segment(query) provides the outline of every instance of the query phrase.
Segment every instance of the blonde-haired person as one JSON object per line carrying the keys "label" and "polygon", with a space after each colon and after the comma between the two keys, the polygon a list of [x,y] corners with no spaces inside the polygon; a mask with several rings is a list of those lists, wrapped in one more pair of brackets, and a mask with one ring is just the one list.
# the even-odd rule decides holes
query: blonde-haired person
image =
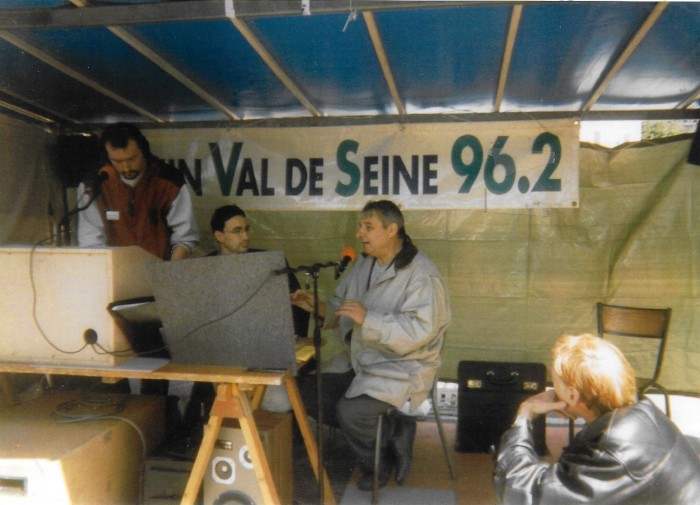
{"label": "blonde-haired person", "polygon": [[[513,427],[503,435],[497,456],[494,479],[499,502],[504,504],[569,505],[582,503],[604,505],[700,505],[700,460],[689,443],[672,422],[646,398],[637,399],[634,371],[622,353],[612,344],[594,335],[585,334],[580,336],[567,335],[560,337],[553,347],[552,378],[554,388],[529,398],[520,405]],[[582,418],[586,425],[563,451],[558,461],[552,464],[542,462],[535,451],[531,423],[535,417],[557,410],[572,418]]]}

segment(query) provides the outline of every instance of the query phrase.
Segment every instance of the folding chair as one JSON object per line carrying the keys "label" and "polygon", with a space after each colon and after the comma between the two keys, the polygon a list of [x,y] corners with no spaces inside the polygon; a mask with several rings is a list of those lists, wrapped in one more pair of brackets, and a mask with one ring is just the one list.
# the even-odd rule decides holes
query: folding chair
{"label": "folding chair", "polygon": [[[444,454],[452,481],[456,478],[453,457],[451,450],[448,444],[442,421],[442,418],[438,408],[437,389],[438,379],[437,375],[431,389],[429,397],[432,404],[432,411],[433,411]],[[392,408],[380,415],[377,427],[377,433],[375,443],[374,473],[372,491],[372,505],[378,504],[379,486],[379,479],[381,460],[381,444],[383,433],[383,427],[386,417],[393,414],[396,415],[396,409]],[[401,412],[401,416],[410,416]]]}
{"label": "folding chair", "polygon": [[[620,348],[636,369],[638,375],[637,379],[638,391],[640,395],[652,390],[660,391],[664,396],[667,417],[671,417],[670,397],[668,391],[658,382],[661,374],[671,315],[671,308],[660,309],[654,308],[639,308],[605,304],[598,302],[597,310],[598,335],[609,340]],[[640,349],[648,349],[656,354],[651,358],[654,363],[653,372],[648,375],[641,371],[643,367],[637,365],[642,359],[636,359],[640,354]],[[637,347],[637,349],[629,348],[628,342]]]}

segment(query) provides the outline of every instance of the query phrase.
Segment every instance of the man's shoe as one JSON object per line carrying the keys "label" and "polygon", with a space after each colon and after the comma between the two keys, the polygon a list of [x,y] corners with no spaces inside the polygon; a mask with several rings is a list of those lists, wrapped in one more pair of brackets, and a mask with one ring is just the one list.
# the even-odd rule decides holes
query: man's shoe
{"label": "man's shoe", "polygon": [[392,452],[396,462],[396,481],[399,485],[403,485],[407,478],[411,468],[413,447],[416,431],[416,420],[409,418],[397,416],[395,420],[397,424],[397,429],[394,435],[389,441],[389,447]]}
{"label": "man's shoe", "polygon": [[[372,491],[373,485],[374,473],[372,472],[365,471],[362,477],[358,480],[357,485],[358,488],[363,491]],[[378,484],[379,488],[385,487],[388,482],[393,470],[393,467],[389,465],[384,465],[381,470],[379,475]]]}
{"label": "man's shoe", "polygon": [[373,484],[373,476],[374,476],[373,472],[365,472],[362,477],[358,480],[357,485],[358,488],[363,491],[371,491]]}

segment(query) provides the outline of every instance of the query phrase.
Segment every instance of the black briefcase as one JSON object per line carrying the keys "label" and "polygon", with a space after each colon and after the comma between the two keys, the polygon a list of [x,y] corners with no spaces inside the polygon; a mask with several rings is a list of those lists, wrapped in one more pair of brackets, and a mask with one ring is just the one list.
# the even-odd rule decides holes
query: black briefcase
{"label": "black briefcase", "polygon": [[[458,368],[458,415],[456,439],[456,450],[460,452],[489,452],[492,445],[497,450],[501,435],[513,424],[519,404],[529,396],[544,391],[546,384],[546,365],[539,363],[523,363],[460,361]],[[536,449],[539,455],[547,454],[545,438],[545,416],[540,416],[533,423],[533,427]]]}

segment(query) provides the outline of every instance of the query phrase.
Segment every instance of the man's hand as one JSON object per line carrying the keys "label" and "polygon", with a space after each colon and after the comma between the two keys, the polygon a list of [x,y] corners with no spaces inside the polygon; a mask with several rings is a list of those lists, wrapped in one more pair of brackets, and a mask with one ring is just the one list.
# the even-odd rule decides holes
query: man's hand
{"label": "man's hand", "polygon": [[558,399],[554,390],[550,389],[536,395],[531,396],[521,404],[518,410],[517,416],[524,415],[531,420],[542,414],[546,414],[550,412],[557,411],[564,413],[564,410],[567,406],[565,402]]}
{"label": "man's hand", "polygon": [[337,315],[350,317],[356,324],[361,325],[364,321],[367,311],[366,307],[359,301],[355,300],[345,300],[336,312]]}
{"label": "man's hand", "polygon": [[180,245],[174,245],[171,251],[171,260],[177,260],[186,259],[190,256],[190,252],[188,248],[184,246]]}
{"label": "man's hand", "polygon": [[[300,289],[290,294],[290,302],[294,305],[299,307],[308,312],[312,313],[314,309],[314,301],[315,299],[313,293],[309,291]],[[325,317],[325,303],[319,301],[319,317]]]}

